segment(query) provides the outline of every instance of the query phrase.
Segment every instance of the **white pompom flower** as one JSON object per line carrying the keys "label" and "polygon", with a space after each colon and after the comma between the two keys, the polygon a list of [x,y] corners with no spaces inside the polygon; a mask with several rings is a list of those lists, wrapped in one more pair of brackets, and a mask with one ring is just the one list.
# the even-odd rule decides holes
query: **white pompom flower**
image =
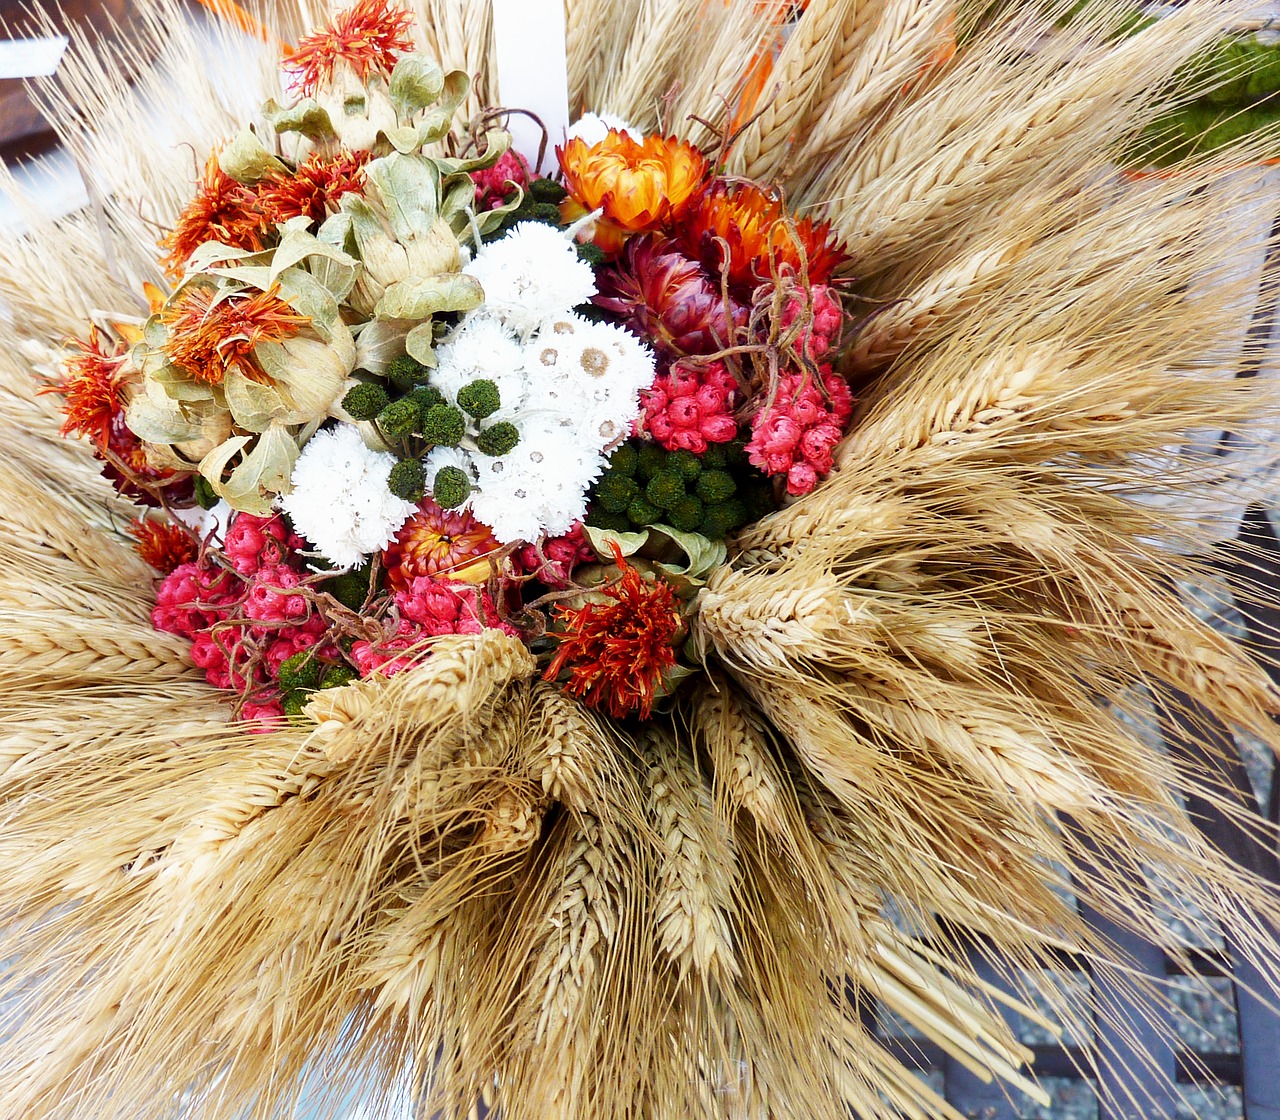
{"label": "white pompom flower", "polygon": [[590,299],[597,292],[593,269],[579,258],[573,241],[562,232],[540,222],[520,222],[505,236],[482,247],[463,271],[480,282],[485,294],[484,314],[495,317],[523,337],[528,337],[546,320]]}
{"label": "white pompom flower", "polygon": [[449,338],[436,349],[437,367],[431,371],[429,381],[452,403],[456,403],[457,393],[463,386],[478,379],[492,380],[499,392],[500,408],[491,419],[514,419],[525,401],[527,376],[523,368],[523,350],[514,333],[497,319],[485,314],[476,314],[469,317]]}
{"label": "white pompom flower", "polygon": [[507,454],[498,458],[474,452],[472,458],[478,477],[478,490],[472,494],[471,508],[476,517],[491,527],[496,538],[503,543],[537,540],[541,535],[556,536],[566,532],[586,513],[586,491],[604,467],[602,457],[581,442],[575,425],[566,418],[531,416],[520,426],[521,441]]}
{"label": "white pompom flower", "polygon": [[417,507],[391,493],[388,487],[389,475],[396,462],[396,456],[367,447],[354,425],[342,424],[315,433],[302,449],[291,476],[292,490],[278,502],[298,530],[326,560],[343,569],[358,566],[371,554],[385,547]]}

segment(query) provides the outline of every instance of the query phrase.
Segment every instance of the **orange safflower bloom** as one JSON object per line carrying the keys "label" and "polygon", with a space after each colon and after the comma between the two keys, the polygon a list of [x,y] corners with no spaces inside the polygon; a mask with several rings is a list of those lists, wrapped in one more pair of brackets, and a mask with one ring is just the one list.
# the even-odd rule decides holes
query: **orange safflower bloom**
{"label": "orange safflower bloom", "polygon": [[315,153],[299,164],[291,176],[279,176],[263,182],[258,188],[258,204],[262,212],[271,223],[278,224],[299,216],[309,217],[317,227],[338,208],[338,200],[346,193],[363,193],[365,174],[364,169],[370,158],[370,152],[343,152],[331,157]]}
{"label": "orange safflower bloom", "polygon": [[603,220],[597,223],[596,243],[607,251],[616,252],[630,234],[666,229],[685,210],[707,176],[708,166],[705,156],[690,143],[651,135],[639,143],[623,132],[611,129],[605,139],[592,146],[575,137],[557,153],[571,200],[580,206],[579,214],[603,209]]}
{"label": "orange safflower bloom", "polygon": [[555,656],[544,673],[544,680],[553,681],[566,669],[569,675],[564,689],[589,707],[605,710],[617,720],[635,713],[648,719],[664,676],[677,664],[673,643],[683,628],[673,587],[663,581],[648,582],[636,568],[626,563],[617,544],[613,545],[621,577],[616,583],[599,588],[606,602],[590,602],[577,609],[556,606],[553,612],[564,628],[551,634],[559,644]]}
{"label": "orange safflower bloom", "polygon": [[163,262],[166,273],[172,277],[180,276],[187,261],[198,246],[208,241],[216,241],[234,248],[256,251],[265,248],[265,240],[273,234],[273,227],[259,209],[255,192],[220,169],[216,150],[209,157],[195,195],[182,212],[173,229],[159,244],[169,251]]}
{"label": "orange safflower bloom", "polygon": [[106,447],[114,420],[124,409],[122,390],[126,376],[127,346],[106,343],[97,328],[93,325],[87,342],[71,338],[67,344],[75,349],[64,360],[64,380],[41,389],[40,393],[58,393],[64,397],[63,408],[65,419],[60,430],[64,436],[87,435],[100,449]]}
{"label": "orange safflower bloom", "polygon": [[300,40],[292,55],[284,63],[284,68],[296,75],[296,87],[302,96],[313,96],[320,85],[331,80],[336,62],[340,59],[349,63],[362,81],[373,71],[390,74],[398,54],[413,50],[413,42],[407,35],[413,16],[405,9],[391,6],[384,0],[358,0],[353,6],[337,14],[326,27]]}
{"label": "orange safflower bloom", "polygon": [[727,270],[731,284],[748,289],[770,279],[772,273],[788,266],[798,276],[803,256],[810,284],[823,284],[847,257],[831,236],[829,222],[815,223],[812,219],[789,216],[784,204],[753,184],[717,181],[701,194],[682,226],[682,240],[687,253],[699,259],[715,275]]}
{"label": "orange safflower bloom", "polygon": [[415,577],[427,577],[482,584],[493,572],[489,557],[497,553],[501,547],[489,528],[468,511],[444,510],[429,497],[422,500],[417,511],[403,526],[381,555],[391,590],[407,590]]}
{"label": "orange safflower bloom", "polygon": [[179,292],[161,314],[161,319],[170,329],[170,337],[164,348],[171,362],[191,374],[196,380],[215,385],[221,384],[228,372],[235,369],[251,380],[261,382],[269,380],[254,355],[254,348],[262,343],[282,341],[295,335],[311,321],[276,296],[276,287],[264,292],[231,294],[216,302],[217,289],[209,285],[191,285]]}
{"label": "orange safflower bloom", "polygon": [[194,561],[199,553],[199,545],[193,533],[187,527],[176,522],[155,520],[145,517],[138,517],[128,526],[127,531],[135,540],[134,548],[138,555],[157,571],[167,575],[183,564]]}

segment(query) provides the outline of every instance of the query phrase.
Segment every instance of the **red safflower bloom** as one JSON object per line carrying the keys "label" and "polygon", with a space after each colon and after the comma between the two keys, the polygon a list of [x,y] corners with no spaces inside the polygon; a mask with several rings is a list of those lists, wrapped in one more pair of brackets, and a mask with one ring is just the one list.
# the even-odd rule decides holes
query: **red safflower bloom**
{"label": "red safflower bloom", "polygon": [[277,288],[253,294],[239,293],[227,296],[215,303],[217,289],[208,285],[191,285],[182,290],[161,314],[162,320],[170,327],[171,335],[164,348],[171,361],[200,381],[220,385],[228,372],[236,368],[249,379],[261,382],[268,378],[252,352],[258,344],[291,338],[311,321],[276,296]]}
{"label": "red safflower bloom", "polygon": [[122,387],[126,379],[124,369],[127,359],[127,347],[122,343],[107,343],[96,327],[91,327],[88,342],[70,338],[67,344],[75,350],[64,361],[64,380],[41,389],[40,393],[59,393],[64,397],[63,410],[66,417],[60,430],[64,436],[88,435],[100,449],[107,447],[113,421],[123,411]]}
{"label": "red safflower bloom", "polygon": [[135,539],[134,549],[148,564],[163,574],[168,575],[184,564],[191,563],[197,559],[200,547],[188,527],[173,521],[161,521],[139,516],[129,525],[127,532]]}
{"label": "red safflower bloom", "polygon": [[682,229],[683,244],[690,255],[698,258],[715,276],[727,270],[731,284],[747,290],[771,278],[772,271],[788,267],[799,276],[802,250],[810,284],[824,284],[847,257],[831,237],[830,222],[814,223],[812,219],[789,216],[783,203],[753,184],[716,181],[703,192],[689,213]]}
{"label": "red safflower bloom", "polygon": [[180,276],[187,261],[198,246],[208,241],[216,241],[235,248],[259,252],[273,232],[270,224],[258,207],[256,193],[221,170],[216,150],[209,157],[195,195],[180,215],[173,229],[159,244],[169,251],[163,262],[167,274],[172,277]]}
{"label": "red safflower bloom", "polygon": [[626,563],[618,546],[613,547],[622,575],[618,581],[599,590],[611,603],[589,602],[576,610],[557,606],[554,613],[565,629],[552,635],[560,642],[557,653],[545,672],[543,680],[552,681],[567,667],[569,674],[565,689],[590,707],[603,708],[616,719],[637,713],[644,719],[650,715],[660,681],[677,662],[672,643],[682,628],[674,591],[665,581],[646,582],[639,570]]}
{"label": "red safflower bloom", "polygon": [[420,502],[418,511],[406,522],[381,555],[389,587],[395,591],[409,589],[416,578],[427,577],[480,584],[489,578],[492,568],[489,558],[501,548],[489,527],[478,521],[470,511],[444,510],[428,496]]}
{"label": "red safflower bloom", "polygon": [[668,228],[687,206],[707,176],[708,166],[705,156],[690,143],[651,135],[638,143],[625,132],[610,130],[604,140],[590,146],[577,136],[556,151],[570,197],[561,210],[568,219],[602,208],[604,217],[597,223],[594,241],[609,253],[618,251],[629,234]]}
{"label": "red safflower bloom", "polygon": [[334,157],[326,157],[317,152],[299,164],[292,176],[272,178],[258,187],[258,205],[271,223],[277,224],[302,215],[310,218],[317,226],[338,209],[338,200],[347,193],[363,193],[365,164],[369,161],[369,152],[343,152]]}
{"label": "red safflower bloom", "polygon": [[389,73],[394,66],[397,54],[414,49],[408,33],[413,18],[406,9],[391,6],[384,0],[358,0],[352,7],[337,14],[328,26],[300,40],[294,52],[284,63],[285,69],[296,75],[296,87],[302,96],[313,96],[320,85],[331,80],[335,64],[340,59],[347,61],[362,81],[373,71]]}
{"label": "red safflower bloom", "polygon": [[747,324],[748,308],[732,300],[727,310],[722,292],[697,261],[687,258],[670,239],[647,235],[629,240],[623,255],[614,265],[601,270],[597,278],[599,294],[593,298],[594,304],[623,316],[632,330],[662,351],[679,355],[709,355],[734,344],[734,328]]}

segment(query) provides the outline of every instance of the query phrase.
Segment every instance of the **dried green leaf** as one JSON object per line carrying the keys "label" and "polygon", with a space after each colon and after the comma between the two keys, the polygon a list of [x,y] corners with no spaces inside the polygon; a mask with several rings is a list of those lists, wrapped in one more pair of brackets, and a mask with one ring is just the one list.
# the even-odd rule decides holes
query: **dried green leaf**
{"label": "dried green leaf", "polygon": [[468,311],[478,307],[483,300],[483,291],[477,279],[462,273],[444,273],[429,276],[415,277],[387,286],[375,309],[375,317],[382,319],[422,319],[435,314],[454,311]]}
{"label": "dried green leaf", "polygon": [[226,174],[240,182],[252,185],[274,175],[284,175],[288,173],[286,165],[268,150],[251,129],[246,128],[240,131],[219,153],[218,164]]}
{"label": "dried green leaf", "polygon": [[390,78],[389,91],[392,101],[401,116],[408,117],[434,103],[445,90],[445,74],[438,65],[415,55],[406,55],[397,62]]}

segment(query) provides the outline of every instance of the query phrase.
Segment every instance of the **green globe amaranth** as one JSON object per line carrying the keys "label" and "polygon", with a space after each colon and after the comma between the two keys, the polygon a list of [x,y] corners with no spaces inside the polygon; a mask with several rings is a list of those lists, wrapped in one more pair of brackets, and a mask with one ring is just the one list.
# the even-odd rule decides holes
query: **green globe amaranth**
{"label": "green globe amaranth", "polygon": [[466,422],[461,410],[447,404],[437,404],[429,409],[423,418],[421,433],[432,444],[439,446],[453,447],[458,445],[465,433]]}
{"label": "green globe amaranth", "polygon": [[411,389],[406,395],[405,399],[412,400],[424,417],[432,407],[445,403],[445,398],[438,388],[430,385],[418,385]]}
{"label": "green globe amaranth", "polygon": [[402,439],[415,433],[422,423],[422,417],[416,403],[406,398],[402,398],[387,405],[377,416],[377,424],[384,436],[390,439]]}
{"label": "green globe amaranth", "polygon": [[385,375],[388,381],[394,386],[402,391],[406,391],[426,381],[428,374],[427,368],[409,355],[405,354],[391,360],[387,365]]}
{"label": "green globe amaranth", "polygon": [[663,511],[641,494],[633,500],[627,508],[626,518],[634,527],[645,527],[660,522],[663,518]]}
{"label": "green globe amaranth", "polygon": [[697,532],[701,525],[704,513],[703,503],[696,496],[688,495],[677,500],[668,511],[668,520],[672,527],[682,532]]}
{"label": "green globe amaranth", "polygon": [[612,513],[624,513],[639,493],[639,486],[633,478],[608,469],[603,473],[594,486],[594,497],[601,507]]}
{"label": "green globe amaranth", "polygon": [[690,451],[683,449],[669,452],[665,465],[665,469],[677,472],[685,482],[693,482],[703,470],[703,465],[697,456]]}
{"label": "green globe amaranth", "polygon": [[501,404],[499,391],[495,383],[489,379],[477,379],[463,386],[457,393],[457,404],[465,413],[478,420],[486,418],[498,409]]}
{"label": "green globe amaranth", "polygon": [[393,495],[407,501],[418,503],[425,495],[425,472],[421,462],[415,458],[405,458],[397,462],[390,472],[387,486]]}
{"label": "green globe amaranth", "polygon": [[369,596],[372,572],[372,565],[367,565],[344,572],[322,584],[322,590],[331,595],[341,604],[351,610],[358,612],[363,608]]}
{"label": "green globe amaranth", "polygon": [[452,509],[462,505],[470,495],[472,487],[470,480],[463,470],[454,466],[444,466],[436,473],[432,488],[433,498],[442,509]]}
{"label": "green globe amaranth", "polygon": [[305,650],[294,654],[282,662],[277,673],[277,680],[282,690],[286,692],[302,689],[308,690],[316,688],[319,684],[321,665],[313,650]]}
{"label": "green globe amaranth", "polygon": [[662,470],[652,475],[645,488],[645,497],[654,505],[665,510],[671,509],[686,494],[684,480],[678,472],[667,470]]}
{"label": "green globe amaranth", "polygon": [[747,509],[739,499],[732,500],[706,506],[700,532],[710,540],[719,540],[740,528],[747,520]]}
{"label": "green globe amaranth", "polygon": [[626,515],[610,512],[600,507],[595,507],[588,514],[585,520],[588,525],[599,529],[617,532],[627,532],[632,530],[633,526]]}
{"label": "green globe amaranth", "polygon": [[359,678],[355,668],[345,664],[336,664],[331,666],[323,673],[320,683],[320,689],[330,689],[344,686]]}
{"label": "green globe amaranth", "polygon": [[635,474],[642,481],[647,481],[665,467],[667,453],[657,444],[646,443],[639,449]]}
{"label": "green globe amaranth", "polygon": [[728,472],[721,470],[704,470],[697,478],[694,489],[696,494],[702,501],[713,504],[726,501],[736,493],[737,486],[733,478]]}
{"label": "green globe amaranth", "polygon": [[520,436],[518,428],[512,423],[507,421],[500,421],[480,431],[475,440],[477,447],[482,453],[496,457],[509,453],[518,444]]}
{"label": "green globe amaranth", "polygon": [[628,442],[621,445],[613,452],[608,461],[608,469],[617,473],[630,476],[634,476],[637,472],[639,457],[638,448],[632,443]]}
{"label": "green globe amaranth", "polygon": [[381,386],[370,383],[362,383],[355,386],[346,393],[342,401],[342,407],[355,421],[372,421],[390,404],[390,398]]}
{"label": "green globe amaranth", "polygon": [[282,702],[282,708],[285,715],[291,719],[297,719],[304,716],[304,710],[311,697],[314,690],[299,688],[286,693]]}

